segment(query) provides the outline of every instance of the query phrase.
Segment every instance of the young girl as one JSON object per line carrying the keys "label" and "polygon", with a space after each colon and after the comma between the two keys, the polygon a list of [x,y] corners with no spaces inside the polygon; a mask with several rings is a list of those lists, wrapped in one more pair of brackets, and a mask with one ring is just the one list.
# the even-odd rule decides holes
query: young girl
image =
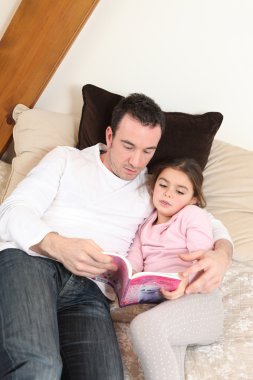
{"label": "young girl", "polygon": [[[190,264],[180,259],[180,254],[200,250],[207,250],[212,249],[213,243],[212,230],[208,214],[203,208],[206,204],[202,191],[203,176],[200,168],[196,161],[191,159],[179,159],[161,166],[153,175],[149,185],[155,210],[138,229],[135,239],[130,249],[128,257],[135,272],[147,271],[166,272],[182,272]],[[161,289],[162,296],[168,300],[137,316],[132,322],[130,327],[133,343],[141,362],[146,380],[184,380],[184,360],[187,345],[200,344],[204,345],[214,342],[222,332],[223,320],[223,311],[221,295],[218,290],[208,294],[196,294],[188,295],[184,294],[187,283],[193,279],[183,278],[177,290],[170,292]]]}

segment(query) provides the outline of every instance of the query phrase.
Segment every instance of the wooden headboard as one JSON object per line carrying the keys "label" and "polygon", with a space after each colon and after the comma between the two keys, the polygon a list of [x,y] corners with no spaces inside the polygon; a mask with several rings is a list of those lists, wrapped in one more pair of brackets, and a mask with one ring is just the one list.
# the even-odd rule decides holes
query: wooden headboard
{"label": "wooden headboard", "polygon": [[30,107],[33,107],[71,45],[92,12],[99,0],[46,0],[40,1],[22,0],[9,26],[0,42],[0,158],[11,140],[13,124],[11,115],[13,109],[17,103],[22,103]]}

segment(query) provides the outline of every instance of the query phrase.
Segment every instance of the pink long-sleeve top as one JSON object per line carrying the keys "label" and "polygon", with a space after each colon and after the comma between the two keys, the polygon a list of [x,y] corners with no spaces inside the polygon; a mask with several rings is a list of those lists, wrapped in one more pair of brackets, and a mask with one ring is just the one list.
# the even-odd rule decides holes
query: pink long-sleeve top
{"label": "pink long-sleeve top", "polygon": [[212,249],[214,243],[211,223],[210,218],[207,212],[195,205],[188,205],[181,210],[171,218],[168,222],[160,224],[154,224],[157,218],[157,212],[155,211],[140,225],[129,251],[128,258],[132,265],[134,271],[139,272],[145,271],[160,272],[181,272],[187,267],[191,265],[191,262],[185,262],[179,258],[178,254],[192,252],[199,250],[207,250]]}

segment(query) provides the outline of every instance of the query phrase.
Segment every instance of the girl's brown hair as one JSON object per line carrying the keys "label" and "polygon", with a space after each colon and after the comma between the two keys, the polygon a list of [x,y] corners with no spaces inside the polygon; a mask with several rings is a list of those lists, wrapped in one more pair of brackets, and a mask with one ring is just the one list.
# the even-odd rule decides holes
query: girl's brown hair
{"label": "girl's brown hair", "polygon": [[193,196],[197,198],[198,201],[197,204],[199,207],[203,208],[207,205],[203,193],[202,189],[203,181],[203,175],[202,170],[200,166],[195,159],[185,158],[181,159],[175,159],[168,162],[159,164],[153,169],[147,184],[150,194],[153,194],[153,190],[156,182],[160,174],[163,170],[167,168],[172,168],[181,171],[187,175],[193,186],[193,190],[194,192]]}

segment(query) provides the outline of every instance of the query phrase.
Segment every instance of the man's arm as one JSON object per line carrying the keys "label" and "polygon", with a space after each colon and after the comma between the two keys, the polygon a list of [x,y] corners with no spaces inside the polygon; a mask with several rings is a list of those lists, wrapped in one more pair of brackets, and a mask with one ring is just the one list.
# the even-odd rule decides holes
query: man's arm
{"label": "man's arm", "polygon": [[109,269],[113,270],[116,266],[109,263],[111,259],[101,253],[102,249],[93,242],[85,239],[74,239],[61,236],[54,232],[50,226],[42,220],[42,216],[50,206],[57,193],[61,177],[65,166],[66,158],[65,150],[61,148],[56,148],[45,156],[40,162],[18,186],[0,207],[0,235],[2,240],[8,242],[14,242],[18,248],[32,255],[38,254],[58,260],[68,269],[73,273],[82,276],[93,276],[101,273]]}
{"label": "man's arm", "polygon": [[57,193],[65,162],[65,153],[64,149],[56,148],[46,155],[39,163],[18,185],[12,193],[2,204],[0,208],[0,232],[1,240],[8,242],[14,242],[17,247],[30,254],[34,253],[29,251],[29,247],[42,240],[53,229],[41,219],[47,209],[49,208]]}
{"label": "man's arm", "polygon": [[198,273],[196,278],[186,289],[186,294],[197,293],[208,293],[212,291],[220,286],[226,271],[229,267],[232,261],[233,247],[232,243],[229,241],[224,239],[220,239],[215,242],[214,250],[206,251],[199,251],[189,254],[181,254],[180,257],[185,261],[196,261],[192,266],[188,268],[183,272],[183,276],[188,276],[193,274]]}
{"label": "man's arm", "polygon": [[63,237],[56,233],[50,232],[42,239],[40,243],[33,245],[30,249],[35,252],[39,253],[39,254],[56,260],[62,263],[70,272],[82,277],[93,277],[102,273],[108,270],[117,270],[117,266],[112,262],[112,258],[102,253],[102,249],[92,240],[88,239],[70,238]]}

